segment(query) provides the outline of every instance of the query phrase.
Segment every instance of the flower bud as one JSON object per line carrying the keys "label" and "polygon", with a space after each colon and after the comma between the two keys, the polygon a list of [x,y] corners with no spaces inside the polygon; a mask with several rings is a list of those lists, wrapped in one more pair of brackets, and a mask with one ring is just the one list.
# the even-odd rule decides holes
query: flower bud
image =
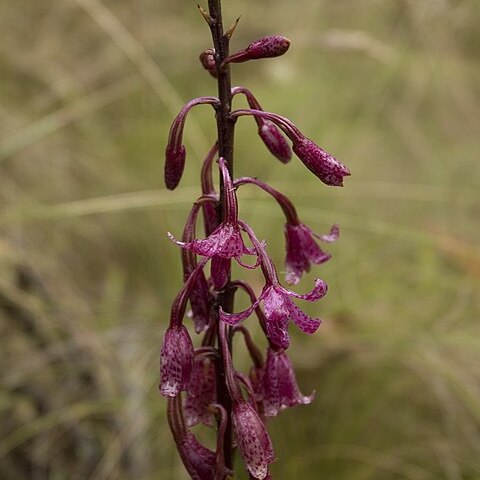
{"label": "flower bud", "polygon": [[165,163],[164,178],[167,188],[171,190],[175,189],[180,181],[185,165],[186,152],[183,143],[183,132],[187,115],[192,108],[198,105],[205,104],[215,105],[219,102],[218,98],[205,96],[194,99],[186,103],[173,122],[171,126],[167,143],[165,155]]}
{"label": "flower bud", "polygon": [[202,65],[206,71],[208,71],[213,78],[217,78],[217,72],[215,58],[214,54],[214,50],[210,49],[207,49],[200,54],[199,59]]}
{"label": "flower bud", "polygon": [[233,425],[238,446],[242,457],[246,465],[248,470],[255,479],[263,480],[268,476],[268,465],[274,461],[274,456],[273,447],[269,436],[265,426],[259,416],[251,405],[245,402],[239,402],[233,406],[232,417],[233,415]]}
{"label": "flower bud", "polygon": [[343,186],[343,177],[351,175],[349,169],[334,157],[323,150],[311,140],[305,137],[301,137],[293,141],[293,151],[310,171],[316,175],[321,181],[328,185],[335,186]]}
{"label": "flower bud", "polygon": [[270,152],[279,160],[283,163],[287,163],[291,160],[292,152],[290,147],[285,138],[273,122],[266,120],[268,121],[263,121],[258,130],[259,135]]}
{"label": "flower bud", "polygon": [[169,190],[174,190],[179,183],[183,173],[185,165],[186,153],[185,147],[182,145],[168,144],[166,150],[166,156],[164,176],[166,185]]}
{"label": "flower bud", "polygon": [[180,391],[187,389],[190,379],[192,369],[194,352],[193,345],[187,330],[184,326],[172,325],[166,331],[161,351],[160,393],[166,397],[173,397],[179,394]]}
{"label": "flower bud", "polygon": [[233,63],[241,63],[249,60],[276,57],[283,55],[288,49],[291,43],[289,39],[285,37],[277,35],[267,36],[253,42],[244,49],[228,57],[222,64]]}

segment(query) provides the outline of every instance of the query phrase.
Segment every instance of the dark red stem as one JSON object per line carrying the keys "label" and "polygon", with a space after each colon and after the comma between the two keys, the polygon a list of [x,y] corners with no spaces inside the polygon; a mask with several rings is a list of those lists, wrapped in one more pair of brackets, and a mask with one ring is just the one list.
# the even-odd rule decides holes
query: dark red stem
{"label": "dark red stem", "polygon": [[[235,120],[230,117],[232,101],[230,71],[229,65],[221,69],[221,64],[229,55],[229,38],[224,34],[221,4],[221,0],[208,0],[209,14],[211,18],[210,27],[215,50],[215,59],[217,71],[218,96],[220,103],[216,108],[216,116],[218,135],[218,156],[224,158],[231,177],[233,178],[233,158],[234,128]],[[223,451],[225,459],[225,466],[229,469],[233,470],[232,414],[232,401],[226,385],[226,380],[222,348],[219,348],[221,358],[218,363],[217,374],[217,402],[226,410],[227,424],[225,430]],[[222,291],[218,292],[217,308],[221,308],[228,313],[233,311],[234,290],[229,281]],[[220,178],[220,203],[218,207],[219,222],[225,221],[226,204],[222,178]],[[227,343],[231,353],[231,336],[230,331],[227,336]],[[218,335],[218,345],[222,344]],[[217,328],[217,334],[219,335],[221,329]]]}

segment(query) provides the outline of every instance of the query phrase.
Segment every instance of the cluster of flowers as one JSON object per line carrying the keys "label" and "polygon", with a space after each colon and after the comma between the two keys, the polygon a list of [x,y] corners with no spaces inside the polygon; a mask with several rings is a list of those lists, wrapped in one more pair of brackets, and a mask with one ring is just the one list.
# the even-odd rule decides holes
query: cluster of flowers
{"label": "cluster of flowers", "polygon": [[[282,409],[312,402],[313,394],[305,396],[299,390],[291,362],[286,353],[289,343],[288,329],[290,320],[305,333],[313,334],[322,321],[307,315],[293,302],[295,298],[312,302],[321,299],[328,292],[324,280],[317,279],[310,293],[299,294],[282,286],[273,262],[267,253],[265,242],[259,240],[250,226],[239,218],[236,191],[243,185],[252,184],[268,193],[285,213],[286,279],[287,284],[297,284],[312,264],[322,264],[331,257],[319,247],[317,241],[334,242],[340,233],[335,224],[327,235],[318,235],[302,223],[292,202],[284,195],[266,183],[251,177],[231,178],[226,160],[221,157],[217,160],[222,182],[222,199],[215,188],[211,172],[219,153],[216,143],[206,157],[201,174],[202,194],[193,205],[180,241],[168,234],[171,240],[181,247],[184,283],[171,308],[170,323],[165,335],[161,352],[161,370],[160,393],[168,399],[168,419],[177,447],[187,471],[193,479],[206,480],[223,479],[230,474],[224,462],[224,437],[228,422],[232,423],[236,444],[252,479],[270,479],[269,465],[274,459],[272,444],[265,426],[265,419],[276,416]],[[289,163],[293,151],[306,167],[327,185],[342,186],[343,178],[351,173],[346,167],[301,133],[293,123],[282,116],[264,111],[252,93],[244,87],[234,87],[231,96],[244,95],[250,108],[231,111],[231,120],[246,115],[253,116],[258,126],[258,134],[270,152],[283,163]],[[179,184],[185,165],[186,151],[182,140],[186,116],[193,106],[204,104],[218,107],[220,101],[215,97],[200,97],[187,103],[173,122],[166,149],[165,180],[167,188],[173,189]],[[279,36],[270,36],[254,42],[245,49],[230,56],[226,61],[231,63],[281,55],[289,48],[289,40]],[[231,340],[235,333],[242,333],[253,363],[249,376],[235,370],[231,354]],[[258,298],[250,286],[242,280],[230,280],[232,259],[245,268],[262,270],[266,282]],[[250,307],[238,313],[225,312],[218,302],[224,289],[243,290],[252,302]],[[265,359],[242,322],[254,312],[269,342]],[[190,429],[198,423],[217,428],[217,447],[215,452],[201,444]],[[183,321],[189,301],[195,332],[204,334],[200,347],[195,348]],[[215,77],[216,71],[214,50],[207,50],[199,56],[203,66]],[[231,413],[227,412],[218,399],[219,381],[223,381],[231,401]],[[203,215],[206,238],[196,238],[196,225],[200,211]],[[223,209],[220,222],[216,211],[220,201]],[[245,263],[244,256],[254,257],[253,262]],[[210,276],[204,268],[210,260]],[[225,377],[218,375],[219,362]],[[285,136],[293,143],[291,148]]]}

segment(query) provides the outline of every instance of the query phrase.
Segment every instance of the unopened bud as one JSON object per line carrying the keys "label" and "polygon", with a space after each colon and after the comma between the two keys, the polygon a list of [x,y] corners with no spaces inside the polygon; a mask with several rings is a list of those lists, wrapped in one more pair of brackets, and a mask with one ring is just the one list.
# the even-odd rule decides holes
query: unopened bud
{"label": "unopened bud", "polygon": [[179,183],[183,173],[185,165],[186,153],[185,147],[182,145],[168,144],[166,150],[166,156],[164,176],[166,185],[168,189],[173,190],[176,188]]}
{"label": "unopened bud", "polygon": [[319,178],[325,184],[333,186],[343,186],[343,177],[351,175],[349,169],[334,157],[326,152],[312,141],[306,137],[303,137],[293,142],[293,150],[307,168]]}
{"label": "unopened bud", "polygon": [[215,54],[214,50],[210,49],[207,49],[200,54],[199,59],[204,69],[208,71],[212,77],[217,78],[217,72],[215,60]]}
{"label": "unopened bud", "polygon": [[291,42],[288,38],[277,35],[267,36],[253,42],[244,49],[228,57],[223,63],[223,65],[230,63],[241,63],[249,60],[276,57],[283,55],[289,48]]}
{"label": "unopened bud", "polygon": [[263,121],[259,127],[258,133],[270,152],[283,163],[287,163],[291,160],[292,152],[290,147],[285,138],[273,122],[269,121]]}

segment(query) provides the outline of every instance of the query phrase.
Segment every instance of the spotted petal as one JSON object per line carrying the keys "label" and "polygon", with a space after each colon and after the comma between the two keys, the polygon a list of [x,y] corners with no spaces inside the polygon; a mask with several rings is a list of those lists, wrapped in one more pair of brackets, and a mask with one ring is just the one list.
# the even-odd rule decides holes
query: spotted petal
{"label": "spotted petal", "polygon": [[290,317],[295,324],[304,332],[308,334],[313,334],[318,328],[321,324],[322,320],[318,318],[314,318],[308,315],[295,305],[293,301],[289,299],[288,306]]}
{"label": "spotted petal", "polygon": [[260,300],[255,301],[250,307],[243,311],[236,313],[228,313],[224,311],[220,308],[219,315],[220,319],[226,323],[230,325],[235,325],[239,323],[250,316],[258,305]]}
{"label": "spotted petal", "polygon": [[296,298],[306,300],[310,302],[316,301],[322,298],[326,295],[328,289],[327,285],[323,280],[319,279],[315,279],[315,285],[313,289],[309,292],[305,294],[299,294],[293,291],[286,289],[282,286],[278,285],[276,289],[287,295],[292,296]]}

